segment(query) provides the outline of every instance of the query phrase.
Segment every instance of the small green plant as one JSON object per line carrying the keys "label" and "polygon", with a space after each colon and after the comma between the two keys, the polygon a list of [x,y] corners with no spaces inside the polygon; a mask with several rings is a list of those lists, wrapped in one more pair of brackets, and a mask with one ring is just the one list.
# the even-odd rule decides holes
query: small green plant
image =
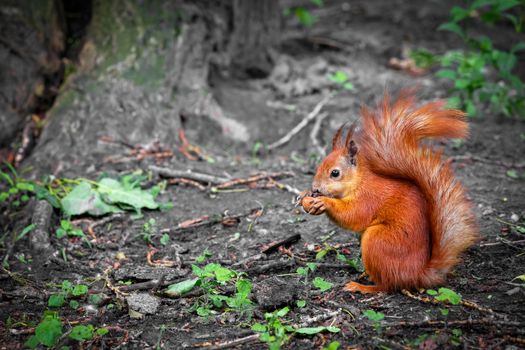
{"label": "small green plant", "polygon": [[349,258],[345,255],[340,252],[335,248],[326,243],[324,243],[324,247],[317,252],[316,255],[316,260],[322,260],[327,254],[331,252],[335,252],[336,254],[336,259],[342,262],[347,264],[359,272],[363,272],[364,270],[361,262],[360,259],[351,259]]}
{"label": "small green plant", "polygon": [[288,314],[289,310],[288,306],[270,313],[265,313],[264,317],[266,322],[265,324],[259,323],[252,325],[252,330],[261,334],[259,339],[264,342],[268,343],[269,349],[272,350],[277,350],[289,340],[291,336],[295,334],[304,335],[312,335],[326,331],[336,333],[340,331],[339,328],[331,326],[325,327],[326,326],[316,327],[301,327],[297,328],[289,325],[287,321],[282,319]]}
{"label": "small green plant", "polygon": [[315,277],[312,283],[315,287],[321,290],[321,292],[324,292],[332,288],[333,287],[333,283],[327,281],[320,277]]}
{"label": "small green plant", "polygon": [[369,309],[365,311],[364,310],[363,315],[371,321],[373,322],[374,329],[375,329],[377,333],[381,333],[381,325],[380,321],[384,320],[385,315],[383,313],[374,311],[374,310]]}
{"label": "small green plant", "polygon": [[[216,263],[210,263],[201,268],[196,265],[192,265],[192,271],[196,278],[187,280],[168,286],[166,294],[172,296],[178,296],[189,292],[195,287],[200,287],[205,291],[204,295],[198,298],[192,308],[200,316],[205,317],[215,313],[215,309],[220,309],[226,306],[230,310],[238,311],[242,315],[246,315],[250,318],[253,307],[253,303],[249,298],[252,288],[252,284],[243,274],[224,267]],[[235,282],[236,293],[232,296],[223,295],[220,291],[219,287]]]}
{"label": "small green plant", "polygon": [[336,341],[331,341],[327,346],[322,348],[322,350],[337,350],[341,346],[340,342]]}
{"label": "small green plant", "polygon": [[33,194],[34,190],[35,190],[34,185],[32,182],[22,179],[12,165],[4,161],[5,166],[9,169],[5,172],[0,170],[0,178],[7,186],[6,191],[0,192],[0,203],[4,202],[8,202],[12,205],[16,207],[20,206],[23,203],[27,202]]}
{"label": "small green plant", "polygon": [[58,313],[53,311],[45,311],[42,319],[35,329],[35,334],[28,339],[24,345],[32,349],[37,348],[41,344],[47,347],[51,347],[55,345],[63,333],[62,328],[62,323],[59,318]]}
{"label": "small green plant", "polygon": [[444,301],[448,302],[453,305],[457,305],[461,303],[462,299],[461,295],[457,294],[457,293],[450,289],[446,288],[442,287],[444,288],[439,288],[438,291],[431,289],[429,289],[426,291],[428,295],[434,296],[435,299],[439,301]]}
{"label": "small green plant", "polygon": [[328,79],[336,84],[342,88],[350,91],[354,90],[354,86],[353,85],[349,80],[349,79],[348,75],[344,72],[339,70],[332,74],[328,75]]}
{"label": "small green plant", "polygon": [[156,221],[154,218],[150,218],[148,221],[143,224],[143,228],[141,233],[143,241],[147,244],[152,244],[153,242],[152,237],[156,235],[157,235],[158,231],[157,224],[156,226]]}
{"label": "small green plant", "polygon": [[[55,308],[61,307],[65,304],[66,298],[75,298],[85,296],[88,292],[88,286],[83,284],[78,284],[73,286],[69,280],[64,280],[60,286],[61,289],[59,293],[50,295],[48,302],[48,307],[57,307]],[[73,302],[70,306],[75,309],[79,306],[78,302]]]}
{"label": "small green plant", "polygon": [[[298,19],[300,23],[306,27],[311,27],[318,19],[308,10],[301,6],[296,7],[286,8],[284,11],[284,16],[288,16],[292,14]],[[320,8],[323,4],[323,0],[311,0],[309,1]]]}
{"label": "small green plant", "polygon": [[513,25],[516,32],[523,32],[523,17],[518,17],[514,13],[524,13],[525,5],[524,1],[508,0],[478,0],[470,2],[466,8],[455,6],[451,9],[449,21],[441,25],[438,29],[452,32],[458,35],[470,48],[466,51],[451,51],[440,57],[419,62],[423,64],[436,61],[444,68],[436,73],[437,76],[453,81],[454,85],[452,91],[455,96],[451,99],[450,104],[465,109],[470,116],[477,116],[477,104],[488,104],[495,112],[510,116],[525,117],[525,84],[518,76],[513,73],[519,61],[518,52],[525,49],[525,41],[517,42],[507,51],[497,49],[490,38],[485,36],[473,37],[466,28],[467,22],[472,19],[476,19],[490,26],[502,21],[508,21]]}
{"label": "small green plant", "polygon": [[317,267],[318,266],[314,263],[307,263],[305,267],[301,267],[297,268],[296,273],[301,276],[304,276],[304,282],[302,283],[307,284],[308,282],[308,278],[310,273],[314,271]]}

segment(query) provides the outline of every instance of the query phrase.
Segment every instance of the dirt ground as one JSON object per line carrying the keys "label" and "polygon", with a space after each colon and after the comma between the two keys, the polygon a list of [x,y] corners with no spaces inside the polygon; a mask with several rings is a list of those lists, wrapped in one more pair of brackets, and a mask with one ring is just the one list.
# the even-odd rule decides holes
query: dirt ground
{"label": "dirt ground", "polygon": [[[525,349],[525,287],[516,277],[525,273],[525,237],[515,227],[525,224],[525,196],[523,180],[506,176],[508,170],[524,171],[525,129],[523,122],[500,117],[485,111],[479,118],[470,120],[471,136],[465,143],[443,143],[446,155],[452,158],[457,175],[467,188],[479,221],[482,239],[464,254],[462,263],[450,275],[446,286],[479,307],[427,303],[401,294],[353,295],[340,289],[346,281],[363,279],[358,271],[338,260],[333,250],[321,260],[315,260],[316,252],[327,244],[353,259],[360,255],[358,236],[334,226],[325,216],[311,217],[294,206],[295,194],[269,181],[270,186],[239,186],[231,191],[212,191],[209,186],[203,190],[188,184],[169,185],[158,200],[173,203],[173,209],[145,212],[144,218],[134,219],[127,213],[105,219],[86,217],[76,222],[86,231],[93,222],[96,240],[90,247],[78,239],[51,238],[52,258],[43,266],[20,262],[13,255],[24,253],[26,259],[33,258],[27,237],[15,244],[9,263],[10,271],[28,280],[25,284],[4,270],[0,274],[0,349],[20,349],[47,308],[47,300],[63,280],[90,285],[90,293],[105,293],[105,303],[96,307],[85,304],[77,310],[65,306],[58,310],[65,324],[89,323],[97,327],[108,326],[110,334],[85,344],[85,348],[155,349],[206,348],[252,335],[251,324],[264,321],[264,313],[288,305],[291,311],[285,318],[291,325],[338,326],[342,331],[308,336],[292,336],[283,349],[320,349],[336,339],[345,348],[416,348],[427,349],[462,348]],[[214,161],[191,161],[175,150],[173,157],[159,161],[149,158],[99,166],[95,177],[101,173],[120,174],[154,165],[174,169],[188,169],[221,177],[242,178],[261,173],[292,173],[276,181],[302,191],[309,188],[319,156],[310,139],[311,124],[284,146],[272,152],[254,154],[255,143],[271,144],[297,125],[330,90],[337,92],[322,110],[328,113],[318,137],[322,145],[328,144],[335,130],[344,122],[357,120],[361,103],[374,104],[386,88],[394,93],[404,86],[419,86],[421,102],[447,96],[447,85],[430,74],[416,78],[388,67],[388,59],[401,56],[403,49],[423,47],[437,53],[461,46],[454,36],[434,29],[447,18],[449,7],[439,2],[426,2],[424,6],[407,5],[399,1],[373,6],[366,2],[336,3],[325,6],[307,39],[295,34],[303,29],[292,19],[287,19],[275,70],[268,78],[253,80],[215,79],[212,90],[223,110],[247,127],[251,139],[244,144],[225,140],[211,120],[188,120],[185,125],[187,140],[203,149]],[[191,278],[191,266],[204,251],[210,252],[208,260],[247,274],[254,287],[251,296],[255,306],[252,317],[222,309],[207,317],[198,316],[191,307],[201,296],[195,292],[172,299],[163,294],[164,286]],[[117,286],[120,281],[131,283],[128,291],[153,296],[154,306],[144,304],[143,319],[132,318],[123,297],[108,288],[107,280]],[[26,226],[35,211],[35,201],[18,211],[1,205],[0,227],[6,232]],[[142,239],[145,222],[155,218],[154,246],[157,250],[153,259],[175,261],[174,267],[151,267],[146,256],[151,249]],[[310,279],[319,276],[335,285],[323,293],[294,272],[308,262],[318,263]],[[340,90],[326,79],[326,74],[344,69],[355,88],[351,91]],[[266,254],[260,252],[270,244],[300,234],[300,239]],[[378,328],[362,312],[371,309],[385,314]],[[257,340],[239,344],[238,348],[267,349],[267,345]],[[206,216],[202,224],[184,228],[178,224]],[[129,151],[124,147],[99,156],[124,155]],[[168,232],[171,240],[164,246],[159,241],[162,232]],[[49,232],[54,232],[60,223],[55,212]],[[162,179],[154,172],[147,187]],[[65,337],[59,345],[79,346]],[[22,323],[8,329],[7,318]],[[306,300],[305,308],[295,306],[299,299]],[[449,309],[449,315],[442,316],[440,309]],[[232,293],[231,287],[224,287],[223,293]],[[319,38],[331,38],[328,45]],[[79,168],[77,177],[86,176]]]}

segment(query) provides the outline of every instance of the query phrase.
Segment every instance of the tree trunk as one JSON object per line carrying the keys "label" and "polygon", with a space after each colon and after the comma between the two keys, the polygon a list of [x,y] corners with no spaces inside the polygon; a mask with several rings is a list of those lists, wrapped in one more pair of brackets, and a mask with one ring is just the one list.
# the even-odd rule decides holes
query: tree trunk
{"label": "tree trunk", "polygon": [[279,40],[281,14],[278,0],[259,0],[255,1],[237,0],[233,0],[233,32],[231,35],[230,48],[229,52],[231,59],[231,69],[234,71],[238,69],[252,77],[263,77],[269,74],[273,66],[273,60],[271,59],[270,52],[271,47],[277,44]]}

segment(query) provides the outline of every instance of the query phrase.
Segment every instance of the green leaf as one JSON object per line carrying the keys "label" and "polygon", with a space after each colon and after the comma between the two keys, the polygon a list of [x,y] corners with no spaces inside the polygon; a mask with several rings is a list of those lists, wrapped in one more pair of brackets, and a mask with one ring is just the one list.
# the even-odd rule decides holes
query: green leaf
{"label": "green leaf", "polygon": [[524,50],[525,48],[525,42],[520,42],[516,44],[512,47],[511,52],[512,53],[516,53],[518,51]]}
{"label": "green leaf", "polygon": [[329,249],[323,249],[321,250],[317,253],[315,258],[316,260],[320,260],[326,256],[327,252],[328,254]]}
{"label": "green leaf", "polygon": [[33,230],[33,229],[35,226],[35,224],[31,224],[27,226],[22,230],[22,232],[16,237],[15,241],[17,241],[21,239],[28,233]]}
{"label": "green leaf", "polygon": [[341,330],[339,328],[331,326],[329,327],[322,326],[318,327],[309,327],[299,328],[295,330],[295,333],[300,334],[310,335],[319,333],[324,331],[328,331],[333,333],[337,333]]}
{"label": "green leaf", "polygon": [[50,296],[48,300],[48,306],[51,307],[59,307],[63,306],[65,302],[65,298],[63,294],[54,294]]}
{"label": "green leaf", "polygon": [[69,337],[75,340],[80,341],[90,340],[93,338],[94,334],[94,330],[92,325],[78,325],[74,327],[73,328],[69,334]]}
{"label": "green leaf", "polygon": [[285,307],[281,309],[276,312],[275,315],[277,317],[284,317],[289,311],[289,307]]}
{"label": "green leaf", "polygon": [[302,267],[300,267],[296,269],[296,273],[300,275],[305,276],[308,274],[308,268]]}
{"label": "green leaf", "polygon": [[317,288],[321,290],[321,292],[327,291],[328,290],[332,288],[333,284],[327,281],[320,277],[315,277],[312,283]]}
{"label": "green leaf", "polygon": [[511,170],[507,170],[506,173],[507,176],[514,179],[518,179],[519,178],[519,174],[518,174],[517,170],[513,169],[509,169]]}
{"label": "green leaf", "polygon": [[109,178],[104,178],[98,183],[99,187],[99,191],[109,203],[118,204],[125,204],[137,209],[145,208],[152,209],[157,209],[158,205],[155,201],[153,196],[150,193],[139,188],[125,188],[119,181]]}
{"label": "green leaf", "polygon": [[354,85],[352,83],[348,82],[347,82],[343,84],[343,88],[350,91],[354,89]]}
{"label": "green leaf", "polygon": [[265,332],[267,331],[267,327],[264,325],[260,323],[254,323],[256,324],[252,325],[251,329],[256,332]]}
{"label": "green leaf", "polygon": [[87,294],[88,290],[88,285],[78,284],[72,289],[71,294],[74,296],[79,296]]}
{"label": "green leaf", "polygon": [[57,228],[56,235],[58,239],[59,237],[59,239],[67,235],[67,233],[64,229],[60,228],[58,230]]}
{"label": "green leaf", "polygon": [[322,350],[337,350],[341,346],[340,342],[336,341],[333,341],[329,343],[327,347],[323,347]]}
{"label": "green leaf", "polygon": [[77,300],[70,300],[69,304],[70,308],[74,309],[75,310],[79,308],[80,304]]}
{"label": "green leaf", "polygon": [[113,205],[110,205],[102,201],[98,192],[92,188],[90,184],[86,182],[82,182],[74,187],[72,191],[62,199],[60,203],[66,215],[69,216],[79,215],[87,213],[97,216],[111,213],[122,212],[119,208]]}
{"label": "green leaf", "polygon": [[426,289],[426,293],[433,296],[438,294],[437,291],[436,291],[432,289],[428,289],[427,291]]}
{"label": "green leaf", "polygon": [[241,279],[236,282],[237,295],[241,298],[243,299],[247,299],[252,290],[252,284],[249,280],[245,279]]}
{"label": "green leaf", "polygon": [[439,291],[439,295],[435,296],[435,299],[439,301],[447,301],[454,305],[458,305],[461,301],[461,296],[452,290],[447,288],[439,288],[438,293]]}
{"label": "green leaf", "polygon": [[202,317],[206,317],[210,315],[211,314],[211,310],[209,308],[201,307],[203,306],[199,307],[198,306],[197,311],[196,309],[198,315]]}
{"label": "green leaf", "polygon": [[437,29],[440,30],[450,31],[457,34],[458,35],[463,38],[465,37],[465,35],[463,29],[456,23],[452,22],[448,22],[440,25]]}
{"label": "green leaf", "polygon": [[328,78],[330,80],[334,82],[342,85],[348,81],[348,77],[346,73],[342,71],[337,71],[334,73],[329,75]]}
{"label": "green leaf", "polygon": [[452,19],[453,22],[458,22],[462,20],[470,15],[470,10],[462,8],[458,6],[453,6],[450,11],[450,12]]}
{"label": "green leaf", "polygon": [[311,14],[311,12],[302,7],[298,7],[294,9],[294,14],[304,26],[309,27],[313,25],[316,22],[317,18]]}
{"label": "green leaf", "polygon": [[364,310],[363,315],[372,321],[379,321],[383,320],[385,316],[383,313],[374,311],[374,310],[369,309],[365,311]]}
{"label": "green leaf", "polygon": [[468,115],[468,116],[472,117],[476,116],[477,112],[477,110],[473,102],[474,101],[468,100],[465,102],[466,106],[466,111]]}
{"label": "green leaf", "polygon": [[160,241],[160,242],[164,247],[169,242],[170,238],[170,236],[166,233],[165,233],[161,236]]}
{"label": "green leaf", "polygon": [[319,7],[323,6],[323,0],[310,0],[311,2]]}
{"label": "green leaf", "polygon": [[105,335],[109,333],[109,329],[104,327],[101,327],[96,330],[97,335],[101,336]]}
{"label": "green leaf", "polygon": [[306,301],[301,299],[302,300],[297,300],[296,303],[297,307],[302,308],[304,308],[306,305]]}
{"label": "green leaf", "polygon": [[456,78],[456,73],[454,70],[446,69],[442,69],[438,71],[435,74],[437,77],[444,78],[448,79],[453,80]]}
{"label": "green leaf", "polygon": [[16,188],[23,191],[30,191],[30,192],[34,191],[34,187],[32,183],[24,182],[19,182],[16,184]]}
{"label": "green leaf", "polygon": [[218,267],[214,272],[216,280],[220,283],[224,283],[230,281],[234,276],[235,278],[235,273],[234,271],[227,268],[222,267]]}
{"label": "green leaf", "polygon": [[308,262],[310,263],[306,263],[306,265],[311,271],[315,271],[316,267],[317,269],[317,265],[316,263]]}
{"label": "green leaf", "polygon": [[194,279],[186,280],[173,284],[169,285],[166,291],[166,294],[172,297],[174,297],[182,295],[192,290],[197,284],[200,280],[197,278]]}
{"label": "green leaf", "polygon": [[61,205],[59,199],[54,195],[49,192],[47,188],[44,187],[37,184],[34,184],[34,191],[38,199],[42,199],[47,201],[55,208],[61,208]]}
{"label": "green leaf", "polygon": [[518,279],[524,282],[525,282],[525,274],[521,275],[520,275],[514,278],[513,280],[516,279]]}
{"label": "green leaf", "polygon": [[46,316],[35,329],[35,335],[40,343],[48,347],[54,346],[59,338],[62,334],[62,323],[58,319],[51,316]]}
{"label": "green leaf", "polygon": [[66,280],[65,279],[62,283],[61,287],[64,292],[66,293],[70,293],[72,289],[72,285],[70,281]]}
{"label": "green leaf", "polygon": [[446,316],[449,314],[449,309],[440,308],[439,310],[440,310],[441,315]]}
{"label": "green leaf", "polygon": [[38,339],[39,338],[35,336],[37,335],[32,335],[24,344],[25,346],[31,349],[36,349],[37,347],[40,343]]}

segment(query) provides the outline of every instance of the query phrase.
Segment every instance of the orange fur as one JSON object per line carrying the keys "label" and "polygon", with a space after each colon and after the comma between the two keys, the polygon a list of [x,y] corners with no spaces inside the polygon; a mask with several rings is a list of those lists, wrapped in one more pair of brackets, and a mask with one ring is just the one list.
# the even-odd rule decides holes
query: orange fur
{"label": "orange fur", "polygon": [[314,215],[325,214],[339,226],[362,234],[361,244],[363,264],[375,286],[364,286],[354,282],[348,283],[345,289],[367,293],[385,291],[389,292],[405,288],[431,287],[443,283],[449,270],[458,263],[460,253],[474,243],[479,234],[470,203],[466,198],[464,188],[455,178],[449,163],[443,160],[440,153],[433,150],[430,146],[419,144],[422,139],[430,137],[466,137],[468,129],[464,113],[458,110],[444,108],[444,102],[430,102],[416,109],[414,93],[406,89],[393,104],[387,94],[377,111],[362,108],[362,130],[355,133],[351,128],[345,142],[342,141],[343,127],[338,131],[332,143],[334,148],[319,166],[311,188],[318,196],[304,197],[301,203],[306,211]]}

